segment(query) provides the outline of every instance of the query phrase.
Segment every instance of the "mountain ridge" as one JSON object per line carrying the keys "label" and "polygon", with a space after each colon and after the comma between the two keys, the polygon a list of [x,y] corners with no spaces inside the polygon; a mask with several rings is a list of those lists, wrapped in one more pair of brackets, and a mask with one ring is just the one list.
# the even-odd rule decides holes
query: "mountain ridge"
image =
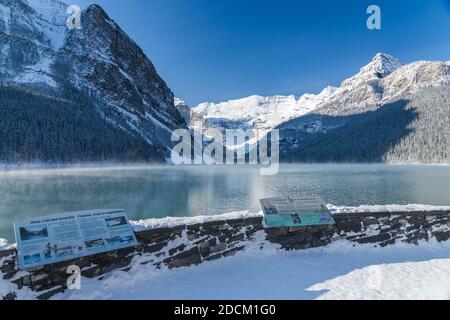
{"label": "mountain ridge", "polygon": [[[318,94],[304,94],[297,99],[293,96],[252,96],[219,103],[202,103],[191,108],[194,112],[204,117],[207,122],[218,127],[229,128],[237,127],[232,123],[242,123],[245,127],[267,132],[289,121],[312,112],[318,112],[322,114],[350,114],[372,109],[378,105],[387,103],[413,94],[423,87],[438,86],[450,83],[450,63],[439,61],[420,61],[404,64],[398,59],[388,54],[378,53],[368,64],[360,69],[358,73],[342,82],[340,87],[327,87]],[[283,101],[282,105],[277,105],[277,101]]]}

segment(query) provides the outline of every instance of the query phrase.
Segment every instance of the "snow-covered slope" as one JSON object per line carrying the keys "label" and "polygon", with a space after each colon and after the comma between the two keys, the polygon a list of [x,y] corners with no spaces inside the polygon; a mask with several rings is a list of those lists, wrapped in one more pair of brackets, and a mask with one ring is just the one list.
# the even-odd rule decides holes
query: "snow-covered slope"
{"label": "snow-covered slope", "polygon": [[54,58],[55,52],[60,49],[64,41],[66,29],[65,25],[67,5],[57,0],[0,0],[0,49],[1,53],[0,62],[0,78],[4,81],[20,83],[44,84],[51,87],[58,86],[51,75],[50,65]]}
{"label": "snow-covered slope", "polygon": [[186,127],[185,121],[174,106],[174,96],[170,89],[158,74],[154,66],[141,49],[106,13],[101,7],[93,4],[82,12],[81,29],[68,30],[66,26],[67,14],[67,5],[57,0],[0,0],[0,81],[33,87],[37,90],[47,90],[58,91],[69,86],[74,87],[96,97],[101,102],[99,108],[105,120],[132,135],[138,135],[166,155],[170,148],[170,137],[173,130]]}
{"label": "snow-covered slope", "polygon": [[195,112],[202,115],[212,125],[223,128],[252,128],[265,131],[273,129],[289,121],[314,112],[327,115],[344,115],[355,114],[376,108],[380,105],[413,94],[423,87],[434,86],[450,83],[450,64],[443,62],[421,61],[403,65],[398,59],[387,54],[379,53],[354,76],[342,82],[340,88],[327,87],[319,95],[306,94],[297,99],[293,96],[279,96],[267,97],[253,96],[241,99],[229,101],[217,104],[211,103],[203,103],[193,108]]}
{"label": "snow-covered slope", "polygon": [[329,98],[335,89],[330,87],[324,90],[320,95],[305,95],[298,99],[293,96],[274,96],[270,97],[254,96],[236,100],[232,100],[218,104],[210,103],[203,103],[192,109],[198,114],[203,115],[207,122],[214,126],[229,129],[256,129],[264,132],[268,131],[285,122],[305,114],[314,110],[317,105]]}

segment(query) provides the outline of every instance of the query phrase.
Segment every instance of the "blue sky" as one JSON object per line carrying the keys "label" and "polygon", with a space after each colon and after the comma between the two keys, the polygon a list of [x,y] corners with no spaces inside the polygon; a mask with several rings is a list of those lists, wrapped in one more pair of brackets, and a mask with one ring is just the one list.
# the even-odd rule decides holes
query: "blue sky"
{"label": "blue sky", "polygon": [[[206,101],[216,102],[253,95],[293,94],[297,96],[307,92],[316,93],[328,85],[339,85],[342,80],[355,73],[378,52],[390,53],[405,62],[417,60],[450,60],[450,0],[380,0],[376,1],[356,0],[335,1],[329,0],[128,0],[72,0],[83,7],[91,3],[100,4],[143,49],[176,95],[192,105]],[[380,5],[382,12],[382,30],[369,31],[366,26],[366,8],[372,4]]]}

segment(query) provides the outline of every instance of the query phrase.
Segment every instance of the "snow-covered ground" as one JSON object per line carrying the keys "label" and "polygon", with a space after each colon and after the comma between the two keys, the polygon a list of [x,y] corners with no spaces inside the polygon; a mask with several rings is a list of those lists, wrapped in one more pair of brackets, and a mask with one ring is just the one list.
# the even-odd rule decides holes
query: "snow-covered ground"
{"label": "snow-covered ground", "polygon": [[[418,246],[403,244],[382,248],[376,248],[372,245],[358,245],[345,241],[338,241],[326,247],[292,252],[281,250],[278,246],[265,241],[265,232],[257,233],[256,239],[241,252],[234,256],[192,267],[170,270],[165,267],[157,269],[149,265],[140,265],[149,257],[135,257],[130,272],[116,271],[107,274],[102,281],[83,278],[81,284],[81,290],[73,290],[53,297],[53,299],[173,299],[177,300],[216,299],[381,299],[450,299],[450,243],[423,242]],[[190,223],[196,223],[221,219],[230,219],[262,215],[245,211],[210,217],[152,219],[133,223],[137,230]],[[450,209],[449,207],[438,207],[419,205],[364,206],[358,207],[340,207],[329,205],[332,212],[407,211]],[[0,279],[0,295],[15,290],[14,284]],[[29,299],[36,295],[28,289],[18,291],[18,299]],[[0,241],[0,247],[7,246],[5,242]]]}
{"label": "snow-covered ground", "polygon": [[420,246],[402,245],[385,248],[375,248],[368,246],[359,246],[355,248],[347,242],[341,242],[322,249],[315,249],[293,252],[286,252],[270,246],[262,250],[250,248],[236,256],[192,267],[173,270],[163,269],[159,270],[139,265],[139,259],[135,260],[132,270],[126,273],[118,271],[110,274],[103,281],[82,279],[82,289],[78,291],[70,291],[54,297],[54,299],[177,299],[187,300],[204,299],[229,299],[233,300],[250,299],[450,299],[450,245],[434,244],[424,244]]}

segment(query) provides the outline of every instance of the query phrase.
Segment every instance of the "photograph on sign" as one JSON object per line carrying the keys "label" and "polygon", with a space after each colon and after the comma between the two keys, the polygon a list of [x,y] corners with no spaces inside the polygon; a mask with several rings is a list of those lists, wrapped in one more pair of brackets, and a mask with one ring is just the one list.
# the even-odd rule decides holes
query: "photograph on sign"
{"label": "photograph on sign", "polygon": [[270,228],[285,227],[296,227],[320,225],[332,225],[336,223],[322,198],[316,196],[294,199],[282,197],[277,197],[265,199],[261,199],[260,202],[264,212],[266,226]]}
{"label": "photograph on sign", "polygon": [[20,269],[27,269],[86,256],[138,245],[133,229],[124,210],[95,210],[48,216],[37,218],[15,224],[15,229]]}

